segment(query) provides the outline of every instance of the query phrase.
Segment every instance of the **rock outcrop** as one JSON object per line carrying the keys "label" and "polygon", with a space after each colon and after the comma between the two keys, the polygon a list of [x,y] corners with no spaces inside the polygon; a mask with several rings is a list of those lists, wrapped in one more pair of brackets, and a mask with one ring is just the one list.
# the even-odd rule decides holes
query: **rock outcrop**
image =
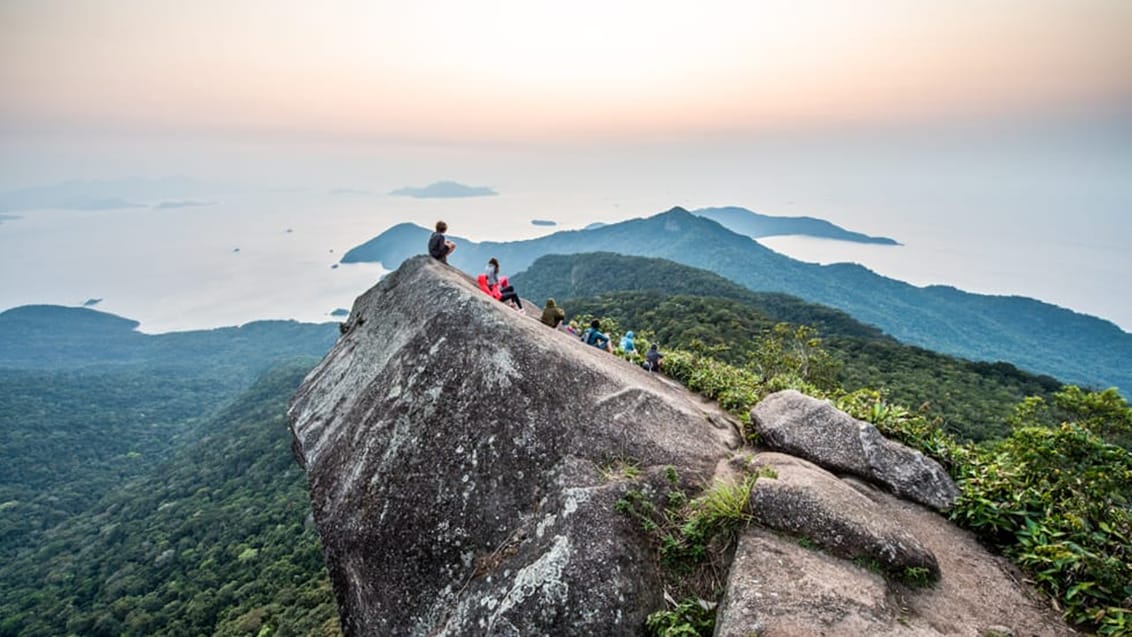
{"label": "rock outcrop", "polygon": [[672,465],[682,475],[705,481],[741,441],[729,416],[660,378],[516,312],[481,293],[463,274],[426,257],[410,260],[356,301],[342,339],[307,378],[291,404],[296,455],[309,474],[313,510],[324,544],[329,572],[339,599],[344,629],[351,635],[593,635],[639,634],[646,615],[664,604],[657,569],[632,522],[614,510],[624,486],[601,478],[601,468],[627,457],[644,467]]}
{"label": "rock outcrop", "polygon": [[899,496],[939,509],[949,509],[958,495],[958,490],[946,472],[937,462],[910,448],[885,438],[872,424],[857,420],[833,407],[830,403],[810,397],[793,390],[785,390],[767,397],[752,410],[751,419],[760,438],[769,448],[804,458],[838,473],[850,474],[887,487]]}
{"label": "rock outcrop", "polygon": [[971,534],[943,521],[936,513],[856,481],[852,486],[875,504],[874,516],[902,529],[938,559],[940,579],[929,587],[913,587],[822,551],[800,547],[796,538],[777,535],[753,526],[740,535],[725,594],[718,611],[715,637],[792,637],[802,635],[904,637],[985,637],[992,634],[1051,637],[1077,635],[1025,586],[1020,584],[1021,575],[1006,559],[989,555]]}
{"label": "rock outcrop", "polygon": [[833,554],[847,559],[868,561],[891,573],[901,573],[908,569],[919,568],[934,580],[940,573],[935,556],[921,545],[919,541],[887,516],[883,515],[874,500],[827,471],[804,460],[778,453],[761,453],[752,461],[755,466],[772,469],[775,479],[759,479],[750,496],[750,505],[760,525],[807,540]]}
{"label": "rock outcrop", "polygon": [[[1068,634],[1064,626],[1025,603],[1025,588],[1003,577],[992,582],[1018,610],[1004,616],[983,605],[945,621],[950,604],[966,604],[983,569],[1001,574],[999,563],[935,513],[862,484],[837,478],[843,467],[743,449],[736,423],[718,408],[660,375],[650,374],[488,298],[463,273],[426,257],[410,259],[356,301],[337,344],[306,378],[289,408],[295,455],[308,472],[313,510],[347,635],[641,635],[647,614],[664,608],[666,573],[639,521],[616,511],[627,490],[661,487],[673,468],[685,487],[708,484],[716,473],[757,465],[772,466],[780,477],[758,479],[750,504],[758,524],[741,533],[719,617],[718,635],[880,634],[898,624],[935,634],[979,634],[983,627],[1011,622],[1033,634]],[[889,569],[918,568],[941,573],[935,588],[908,590],[854,564],[853,556],[876,560]],[[799,547],[798,536],[809,538],[821,550]],[[610,470],[626,462],[636,468],[628,475]],[[963,542],[959,559],[951,559],[952,542]]]}

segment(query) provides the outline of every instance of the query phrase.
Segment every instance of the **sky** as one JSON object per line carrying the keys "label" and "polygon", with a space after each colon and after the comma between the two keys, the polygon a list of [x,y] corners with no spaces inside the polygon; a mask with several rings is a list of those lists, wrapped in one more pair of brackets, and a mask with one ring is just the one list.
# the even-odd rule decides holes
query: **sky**
{"label": "sky", "polygon": [[876,0],[868,3],[834,0],[701,1],[696,2],[507,0],[494,2],[333,0],[317,3],[292,0],[5,0],[0,3],[0,115],[5,133],[180,134],[292,138],[533,143],[651,139],[829,129],[876,124],[933,124],[943,120],[1018,116],[1110,115],[1127,108],[1132,97],[1132,4],[1124,0]]}
{"label": "sky", "polygon": [[[213,206],[161,210],[169,224],[151,224],[146,210],[73,214],[0,210],[0,282],[2,304],[28,299],[23,290],[50,289],[54,280],[20,281],[36,254],[85,246],[78,232],[107,237],[123,261],[112,273],[161,257],[160,251],[121,252],[177,231],[233,233],[271,227],[265,248],[286,228],[319,238],[318,255],[347,249],[401,220],[425,224],[446,215],[460,235],[479,240],[520,239],[547,231],[527,225],[529,218],[553,218],[566,228],[653,214],[674,206],[741,205],[767,214],[816,216],[862,233],[897,237],[909,249],[867,254],[786,240],[775,247],[806,260],[855,259],[885,274],[920,285],[943,283],[982,293],[1023,294],[1108,318],[1132,330],[1132,301],[1123,293],[1132,264],[1125,248],[1132,231],[1132,3],[1127,0],[791,0],[674,2],[625,0],[550,2],[539,0],[386,2],[370,0],[0,0],[0,192],[67,182],[179,176],[225,186],[212,192],[170,193],[168,200],[198,199]],[[406,200],[387,193],[444,179],[496,190],[501,196],[464,201]],[[179,237],[178,258],[222,246],[202,236]],[[303,233],[304,222],[320,216],[335,229],[324,231]],[[295,246],[275,249],[279,262],[294,255]],[[350,202],[328,191],[358,192]],[[177,282],[210,274],[178,273]],[[101,257],[93,246],[85,262]]]}

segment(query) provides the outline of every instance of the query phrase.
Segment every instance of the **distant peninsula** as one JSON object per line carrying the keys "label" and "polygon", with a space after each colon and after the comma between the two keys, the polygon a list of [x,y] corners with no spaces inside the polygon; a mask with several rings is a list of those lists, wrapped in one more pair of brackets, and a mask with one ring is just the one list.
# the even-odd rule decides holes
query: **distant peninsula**
{"label": "distant peninsula", "polygon": [[85,181],[75,180],[50,185],[30,187],[0,192],[0,210],[15,211],[50,209],[92,211],[150,207],[157,209],[183,207],[184,202],[193,202],[187,205],[211,205],[194,198],[210,197],[220,193],[233,192],[235,187],[224,184],[204,182],[182,176],[171,176],[160,178],[131,177],[122,179]]}
{"label": "distant peninsula", "polygon": [[741,207],[721,207],[694,210],[693,214],[716,222],[734,232],[749,236],[755,239],[777,236],[802,235],[818,238],[859,243],[897,246],[902,244],[892,238],[871,236],[845,229],[826,220],[810,217],[780,217],[761,214]]}
{"label": "distant peninsula", "polygon": [[532,219],[530,223],[536,226],[545,226],[550,227],[557,226],[557,222],[550,220],[536,219]]}
{"label": "distant peninsula", "polygon": [[416,198],[456,198],[490,196],[495,196],[499,193],[488,187],[469,186],[453,181],[438,181],[424,187],[403,187],[389,193],[394,196],[404,196]]}

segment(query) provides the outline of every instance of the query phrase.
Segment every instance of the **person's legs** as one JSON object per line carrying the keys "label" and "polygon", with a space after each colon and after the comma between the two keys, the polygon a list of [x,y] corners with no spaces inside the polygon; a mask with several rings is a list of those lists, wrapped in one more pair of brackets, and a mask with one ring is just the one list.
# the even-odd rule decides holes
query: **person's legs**
{"label": "person's legs", "polygon": [[503,288],[500,300],[505,302],[508,301],[514,301],[519,309],[521,310],[522,306],[520,298],[515,292],[512,286],[508,286]]}

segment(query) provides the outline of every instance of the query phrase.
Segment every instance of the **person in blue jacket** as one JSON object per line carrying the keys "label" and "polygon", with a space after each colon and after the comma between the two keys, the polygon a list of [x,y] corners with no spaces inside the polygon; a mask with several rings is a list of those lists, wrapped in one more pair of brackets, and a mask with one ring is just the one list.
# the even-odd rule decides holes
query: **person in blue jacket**
{"label": "person in blue jacket", "polygon": [[587,344],[611,352],[612,348],[609,336],[600,331],[600,321],[597,319],[593,319],[589,327],[582,334],[581,339]]}
{"label": "person in blue jacket", "polygon": [[625,333],[620,342],[620,347],[625,357],[629,361],[636,352],[634,341],[635,336],[633,331],[630,330]]}

